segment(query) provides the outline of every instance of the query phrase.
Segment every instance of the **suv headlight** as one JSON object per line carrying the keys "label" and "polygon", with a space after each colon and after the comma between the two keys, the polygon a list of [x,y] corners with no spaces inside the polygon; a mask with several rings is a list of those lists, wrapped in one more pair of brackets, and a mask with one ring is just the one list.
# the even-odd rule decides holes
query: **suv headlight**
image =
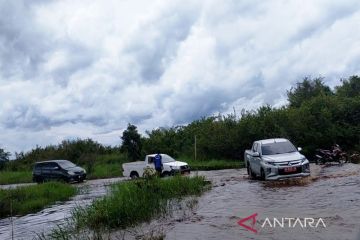
{"label": "suv headlight", "polygon": [[75,175],[75,172],[71,171],[67,171],[69,175]]}
{"label": "suv headlight", "polygon": [[307,159],[306,158],[302,158],[301,161],[301,163],[304,163]]}
{"label": "suv headlight", "polygon": [[265,161],[265,163],[273,166],[276,166],[275,162],[269,161]]}

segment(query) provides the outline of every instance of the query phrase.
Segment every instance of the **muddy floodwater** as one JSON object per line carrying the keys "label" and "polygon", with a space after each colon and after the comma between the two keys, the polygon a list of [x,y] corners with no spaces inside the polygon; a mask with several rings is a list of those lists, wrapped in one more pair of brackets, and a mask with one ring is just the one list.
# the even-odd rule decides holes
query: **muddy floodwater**
{"label": "muddy floodwater", "polygon": [[[198,200],[198,204],[188,217],[180,219],[174,217],[161,222],[161,226],[155,226],[163,232],[168,240],[183,239],[318,239],[352,239],[360,239],[360,165],[346,164],[340,166],[336,165],[321,167],[312,164],[312,177],[274,182],[265,182],[248,179],[245,169],[197,172],[212,181],[212,189],[204,193]],[[83,192],[70,201],[44,210],[38,213],[16,218],[13,223],[15,239],[31,239],[35,236],[35,232],[49,231],[55,225],[62,222],[76,204],[87,204],[93,199],[106,194],[106,180],[88,181],[82,186]],[[11,229],[10,219],[2,219],[0,223],[0,239],[10,239]],[[267,224],[263,226],[267,218],[273,223],[274,217],[279,221],[286,218],[300,219],[301,223],[288,225],[286,219],[283,227],[279,225],[273,226]],[[316,227],[304,226],[304,218],[317,220],[322,219],[322,223]],[[252,218],[243,223],[251,228],[253,232],[239,225],[238,221],[255,214],[256,223],[252,224]],[[149,226],[143,225],[143,229],[145,233]],[[124,179],[115,179],[110,182],[118,181]]]}
{"label": "muddy floodwater", "polygon": [[[169,230],[166,234],[166,239],[279,239],[322,239],[326,240],[333,239],[360,239],[360,165],[347,164],[342,166],[334,166],[324,167],[312,166],[312,176],[304,179],[289,180],[277,182],[264,182],[248,180],[245,170],[229,170],[200,173],[211,180],[214,185],[213,189],[201,196],[196,213],[185,222],[169,223]],[[268,218],[273,220],[275,216],[279,220],[286,218],[312,218],[317,219],[322,218],[326,226],[320,225],[316,228],[303,228],[298,224],[294,227],[272,227],[268,224],[262,228],[262,223]],[[256,222],[253,227],[257,233],[248,230],[238,225],[238,221],[254,214],[257,213]],[[251,226],[251,219],[244,224]]]}

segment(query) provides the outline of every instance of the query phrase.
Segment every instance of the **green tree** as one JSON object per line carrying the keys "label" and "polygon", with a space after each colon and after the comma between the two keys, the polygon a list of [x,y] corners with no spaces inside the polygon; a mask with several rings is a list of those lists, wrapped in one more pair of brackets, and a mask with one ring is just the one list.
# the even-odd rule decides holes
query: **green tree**
{"label": "green tree", "polygon": [[0,148],[0,170],[1,170],[5,167],[5,163],[9,161],[9,157],[12,155],[10,153],[5,151],[5,150]]}
{"label": "green tree", "polygon": [[297,85],[295,88],[291,88],[287,93],[287,95],[290,107],[299,107],[303,104],[302,103],[314,97],[324,95],[332,95],[333,93],[330,88],[323,83],[322,78],[318,78],[312,79],[308,77],[305,77],[302,82],[297,83]]}
{"label": "green tree", "polygon": [[358,76],[352,76],[347,80],[342,80],[342,85],[335,88],[336,92],[337,95],[343,97],[350,97],[348,98],[360,96],[360,77]]}
{"label": "green tree", "polygon": [[123,133],[122,138],[121,136],[122,141],[121,150],[122,152],[126,152],[129,158],[130,159],[134,161],[139,159],[141,155],[142,145],[141,141],[141,137],[137,130],[137,126],[130,124],[129,123],[127,128]]}
{"label": "green tree", "polygon": [[6,152],[5,150],[0,148],[0,161],[5,161],[3,162],[9,161],[9,157],[11,156],[10,152]]}

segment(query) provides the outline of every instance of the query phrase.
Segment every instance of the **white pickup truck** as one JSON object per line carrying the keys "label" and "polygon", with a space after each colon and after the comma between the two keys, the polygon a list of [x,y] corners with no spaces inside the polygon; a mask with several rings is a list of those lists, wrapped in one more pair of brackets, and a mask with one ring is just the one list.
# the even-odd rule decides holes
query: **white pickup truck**
{"label": "white pickup truck", "polygon": [[[146,156],[144,161],[139,161],[135,162],[125,163],[122,165],[123,169],[123,176],[128,177],[135,179],[134,178],[142,177],[146,168],[150,168],[155,169],[154,162],[154,161],[156,154],[151,154]],[[190,169],[187,163],[183,162],[177,161],[168,155],[166,154],[159,154],[161,155],[163,167],[162,172],[162,176],[168,176],[176,174],[174,173],[178,173],[185,174],[190,173]]]}
{"label": "white pickup truck", "polygon": [[245,150],[244,159],[247,170],[251,178],[259,177],[263,180],[275,180],[294,177],[304,177],[310,175],[310,169],[309,162],[304,155],[299,152],[302,148],[296,148],[289,140],[281,138],[274,139],[268,139],[256,141],[254,142],[251,150]]}

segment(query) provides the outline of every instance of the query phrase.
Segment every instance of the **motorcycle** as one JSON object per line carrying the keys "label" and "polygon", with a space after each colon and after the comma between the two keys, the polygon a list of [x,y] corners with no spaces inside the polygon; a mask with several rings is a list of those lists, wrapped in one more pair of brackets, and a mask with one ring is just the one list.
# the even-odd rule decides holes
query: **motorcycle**
{"label": "motorcycle", "polygon": [[355,152],[351,155],[350,155],[349,159],[351,160],[348,160],[352,163],[360,163],[360,154]]}
{"label": "motorcycle", "polygon": [[318,152],[315,156],[315,160],[316,164],[324,164],[330,162],[337,162],[340,164],[348,162],[348,158],[347,153],[342,150],[338,144],[335,144],[332,148],[331,150],[319,149],[317,149],[317,153]]}

